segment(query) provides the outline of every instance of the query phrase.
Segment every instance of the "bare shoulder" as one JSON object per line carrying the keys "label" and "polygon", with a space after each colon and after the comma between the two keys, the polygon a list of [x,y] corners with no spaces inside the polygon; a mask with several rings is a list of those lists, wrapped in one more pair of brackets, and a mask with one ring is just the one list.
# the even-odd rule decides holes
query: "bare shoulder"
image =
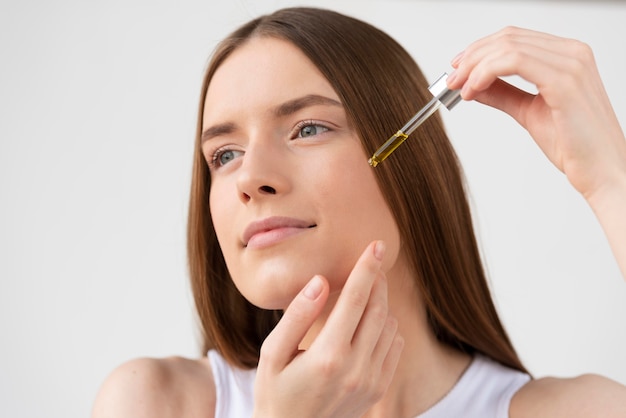
{"label": "bare shoulder", "polygon": [[112,371],[102,384],[93,407],[92,418],[127,417],[141,418],[146,417],[168,418],[173,417],[213,417],[215,410],[215,388],[209,362],[206,358],[198,359],[189,359],[178,357],[158,358],[138,358],[122,364]]}
{"label": "bare shoulder", "polygon": [[610,379],[595,374],[588,374],[577,377],[567,379],[553,378],[545,378],[533,380],[520,389],[511,402],[510,415],[513,418],[538,417],[563,417],[574,418],[591,417],[622,418],[626,417],[626,387]]}

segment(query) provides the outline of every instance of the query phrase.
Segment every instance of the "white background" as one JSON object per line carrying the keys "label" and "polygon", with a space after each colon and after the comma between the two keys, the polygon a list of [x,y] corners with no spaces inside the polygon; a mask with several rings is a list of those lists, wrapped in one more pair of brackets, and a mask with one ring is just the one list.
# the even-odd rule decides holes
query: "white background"
{"label": "white background", "polygon": [[[136,356],[199,355],[185,260],[185,227],[196,107],[203,68],[216,42],[238,25],[263,12],[298,3],[286,1],[173,1],[121,1],[95,2],[62,0],[54,1],[3,1],[0,10],[0,411],[2,417],[87,417],[100,383],[115,366]],[[462,103],[444,118],[466,170],[498,309],[523,360],[536,376],[600,373],[626,384],[626,287],[595,218],[587,206],[510,117],[475,103]],[[314,2],[364,19],[389,32],[413,54],[430,81],[449,68],[449,62],[465,45],[506,25],[518,25],[585,40],[594,48],[600,71],[622,125],[626,126],[626,8],[625,2],[325,1]]]}

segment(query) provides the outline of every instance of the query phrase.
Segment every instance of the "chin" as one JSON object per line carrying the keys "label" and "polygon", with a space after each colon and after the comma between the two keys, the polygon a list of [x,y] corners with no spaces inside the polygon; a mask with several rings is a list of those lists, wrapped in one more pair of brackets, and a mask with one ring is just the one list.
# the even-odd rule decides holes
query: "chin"
{"label": "chin", "polygon": [[252,304],[262,309],[271,310],[285,310],[293,300],[309,281],[309,278],[295,281],[292,274],[289,280],[285,279],[283,275],[267,275],[263,277],[256,277],[253,281],[238,287],[243,296]]}
{"label": "chin", "polygon": [[244,297],[252,304],[257,307],[261,309],[270,310],[285,310],[297,295],[299,291],[297,291],[292,294],[277,295],[276,293],[268,294],[258,294],[258,292],[250,297],[244,294]]}
{"label": "chin", "polygon": [[[292,254],[288,257],[269,257],[255,263],[246,264],[244,269],[240,263],[236,272],[232,272],[231,276],[239,290],[250,303],[262,309],[286,309],[298,294],[315,275],[322,275],[329,283],[331,293],[340,292],[344,285],[358,256],[353,254],[338,253],[330,259],[326,253],[319,251],[310,251],[307,256],[296,256]],[[315,254],[323,255],[316,258]]]}

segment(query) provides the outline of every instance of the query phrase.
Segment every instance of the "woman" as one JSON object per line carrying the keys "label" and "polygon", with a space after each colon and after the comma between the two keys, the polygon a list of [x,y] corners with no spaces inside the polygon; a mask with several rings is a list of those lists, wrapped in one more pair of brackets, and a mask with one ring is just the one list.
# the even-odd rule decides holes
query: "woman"
{"label": "woman", "polygon": [[[94,407],[94,416],[414,417],[487,416],[626,416],[626,388],[596,375],[572,379],[531,379],[517,356],[494,310],[479,256],[458,162],[438,117],[431,117],[403,146],[375,170],[366,163],[370,154],[429,99],[426,81],[409,55],[387,35],[360,21],[328,11],[302,8],[282,10],[244,25],[219,45],[206,73],[201,97],[190,206],[188,240],[191,280],[208,359],[137,359],[119,367],[106,381]],[[510,28],[474,44],[452,61],[456,70],[448,80],[450,88],[463,88],[463,98],[479,100],[507,111],[525,126],[551,159],[589,201],[602,223],[624,272],[624,223],[618,215],[624,208],[626,146],[624,136],[605,95],[588,48],[579,43],[519,29]],[[540,95],[530,96],[499,81],[496,77],[517,73],[538,86]],[[595,131],[580,131],[580,120]],[[580,108],[591,101],[593,108]]]}

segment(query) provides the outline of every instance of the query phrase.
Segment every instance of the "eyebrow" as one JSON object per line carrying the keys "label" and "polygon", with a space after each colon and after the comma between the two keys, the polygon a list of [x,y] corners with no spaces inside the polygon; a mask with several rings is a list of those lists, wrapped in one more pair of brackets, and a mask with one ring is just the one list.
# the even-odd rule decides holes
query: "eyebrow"
{"label": "eyebrow", "polygon": [[228,123],[224,123],[212,126],[203,131],[201,138],[201,142],[203,143],[206,141],[218,136],[231,133],[235,130],[235,124],[230,122],[226,122]]}
{"label": "eyebrow", "polygon": [[278,117],[282,117],[290,115],[304,108],[317,105],[334,106],[343,107],[341,103],[334,99],[319,95],[310,94],[285,102],[274,109],[274,114]]}
{"label": "eyebrow", "polygon": [[[342,103],[334,99],[320,95],[310,94],[290,100],[281,104],[272,110],[272,113],[277,117],[284,117],[292,114],[302,109],[313,106],[319,105],[343,107]],[[203,131],[201,138],[202,143],[215,137],[226,134],[232,133],[236,129],[236,125],[231,122],[224,123],[212,126]]]}

